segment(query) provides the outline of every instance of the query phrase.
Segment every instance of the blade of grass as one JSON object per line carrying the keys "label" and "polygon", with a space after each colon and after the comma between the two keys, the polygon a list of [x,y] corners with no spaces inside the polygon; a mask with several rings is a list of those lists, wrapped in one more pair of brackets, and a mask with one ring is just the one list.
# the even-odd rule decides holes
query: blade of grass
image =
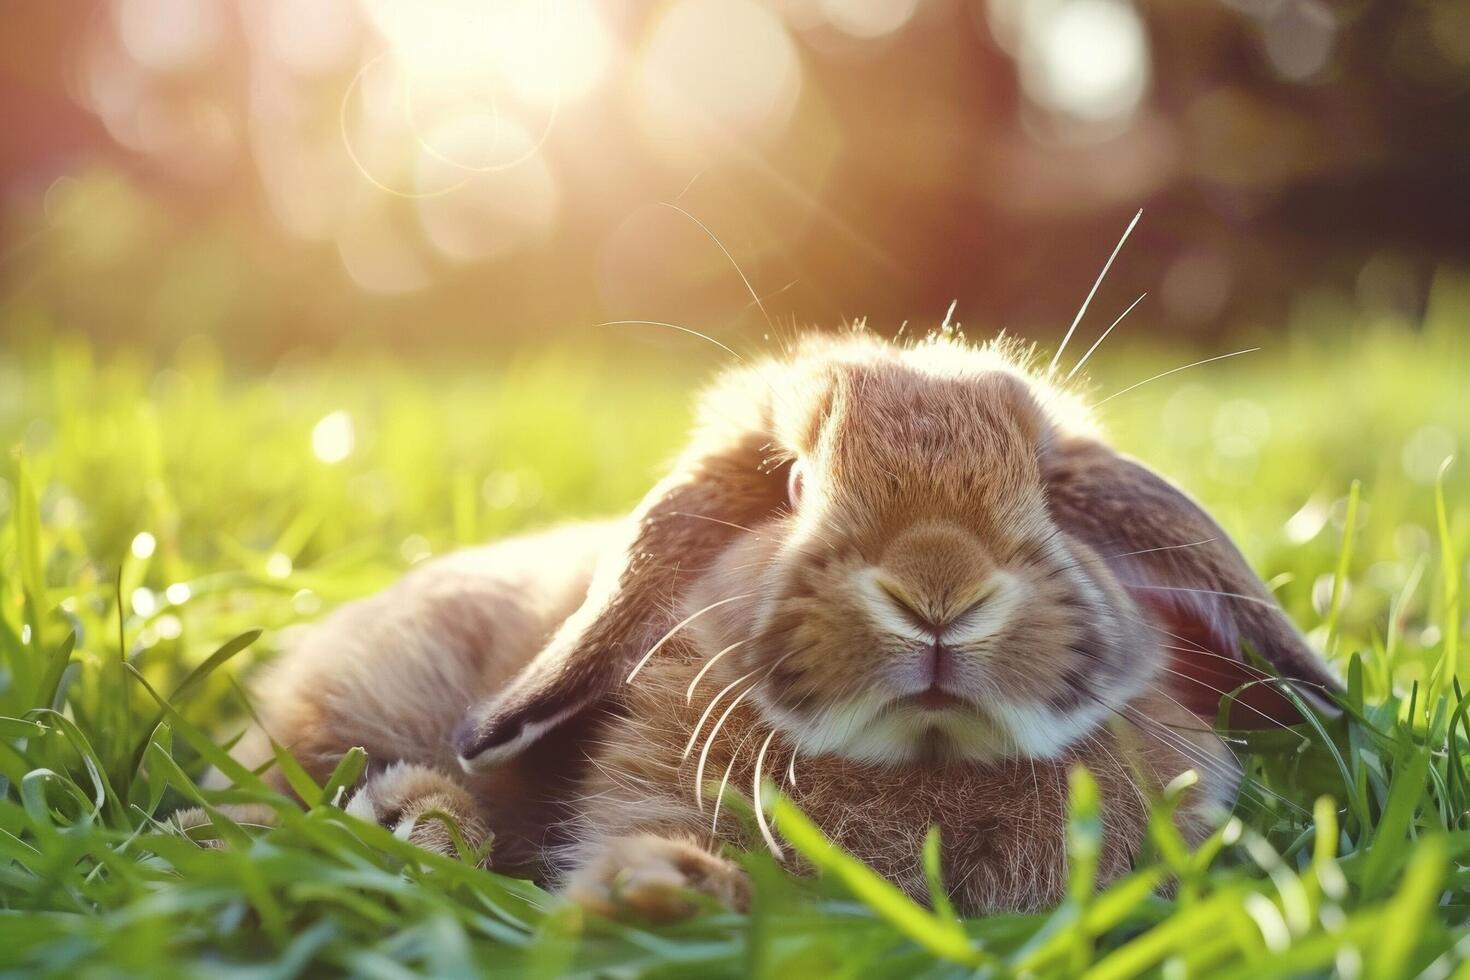
{"label": "blade of grass", "polygon": [[1437,473],[1435,491],[1436,523],[1441,555],[1441,569],[1444,608],[1442,617],[1443,643],[1440,656],[1431,672],[1429,683],[1431,700],[1436,697],[1450,677],[1461,670],[1458,650],[1461,615],[1460,562],[1450,530],[1444,490],[1445,477],[1454,460],[1452,456],[1442,463]]}
{"label": "blade of grass", "polygon": [[1436,836],[1422,840],[1410,859],[1398,892],[1384,907],[1365,974],[1366,980],[1392,980],[1408,975],[1408,964],[1420,940],[1425,934],[1425,926],[1431,910],[1437,902],[1448,859],[1443,838]]}
{"label": "blade of grass", "polygon": [[[240,634],[223,644],[192,670],[174,689],[168,697],[169,704],[176,706],[181,700],[185,700],[216,670],[235,656],[249,647],[263,634],[261,629],[253,629]],[[144,734],[131,754],[130,772],[135,772],[139,766],[153,731],[164,719],[165,713],[161,708],[144,728]]]}
{"label": "blade of grass", "polygon": [[12,454],[16,482],[15,500],[13,504],[15,537],[26,623],[31,627],[29,642],[32,659],[18,658],[11,668],[16,674],[15,686],[20,690],[30,690],[30,663],[39,661],[46,647],[44,615],[47,608],[39,506],[23,454],[18,448]]}
{"label": "blade of grass", "polygon": [[915,942],[937,956],[958,963],[977,966],[990,959],[983,951],[973,946],[968,936],[955,923],[936,916],[915,903],[889,881],[835,845],[791,802],[774,792],[773,819],[782,836],[800,853],[818,869],[835,877],[877,914]]}

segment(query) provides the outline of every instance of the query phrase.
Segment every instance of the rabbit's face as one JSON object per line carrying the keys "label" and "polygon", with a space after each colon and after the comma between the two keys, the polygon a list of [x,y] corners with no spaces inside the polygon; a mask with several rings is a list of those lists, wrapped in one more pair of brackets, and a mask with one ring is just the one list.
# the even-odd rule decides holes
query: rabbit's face
{"label": "rabbit's face", "polygon": [[[1330,710],[1339,682],[1308,647],[1218,524],[1170,482],[1111,450],[1092,429],[1085,404],[1028,368],[1028,353],[1000,340],[976,347],[943,334],[908,347],[860,336],[805,338],[780,358],[733,368],[705,393],[690,444],[670,472],[641,502],[596,575],[585,604],[507,688],[469,710],[455,739],[467,768],[489,767],[595,705],[614,703],[669,642],[705,656],[696,684],[717,666],[735,678],[705,708],[747,701],[802,751],[879,762],[1057,756],[1115,715],[1145,726],[1130,703],[1151,686],[1210,725],[1230,694],[1230,717],[1291,725],[1303,696]],[[1256,652],[1297,689],[1293,699],[1244,658],[1243,646]]]}
{"label": "rabbit's face", "polygon": [[701,618],[701,645],[729,651],[762,714],[807,753],[833,753],[871,762],[1053,756],[1094,728],[1147,686],[1161,652],[1099,557],[1069,537],[1049,514],[1042,462],[1051,429],[1039,397],[1013,370],[980,370],[968,360],[956,367],[936,353],[954,348],[920,348],[897,352],[882,364],[866,358],[820,363],[772,398],[774,442],[788,486],[787,507],[737,539],[692,598],[704,604],[748,593]]}

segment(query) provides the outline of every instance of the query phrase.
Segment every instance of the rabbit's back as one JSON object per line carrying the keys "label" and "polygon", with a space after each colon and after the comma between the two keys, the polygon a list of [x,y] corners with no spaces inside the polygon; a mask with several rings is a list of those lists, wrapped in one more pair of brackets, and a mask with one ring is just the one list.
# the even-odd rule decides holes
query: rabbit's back
{"label": "rabbit's back", "polygon": [[[466,706],[494,693],[522,668],[585,597],[593,568],[613,532],[613,523],[581,523],[456,552],[426,562],[384,591],[341,607],[320,623],[305,627],[253,690],[264,730],[252,730],[235,750],[236,757],[253,768],[271,758],[268,736],[289,749],[315,779],[325,780],[349,748],[364,747],[373,773],[400,762],[456,776],[460,773],[450,737]],[[463,781],[497,840],[497,856],[517,864],[534,857],[546,829],[560,820],[558,797],[569,789],[581,764],[580,732],[571,731],[541,749]]]}

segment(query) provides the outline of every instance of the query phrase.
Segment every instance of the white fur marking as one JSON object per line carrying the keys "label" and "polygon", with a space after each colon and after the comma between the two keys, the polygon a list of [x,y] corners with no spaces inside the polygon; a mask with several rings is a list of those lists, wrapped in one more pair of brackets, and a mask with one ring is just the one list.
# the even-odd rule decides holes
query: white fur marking
{"label": "white fur marking", "polygon": [[518,754],[523,748],[536,741],[544,734],[570,718],[578,708],[570,708],[541,721],[524,724],[514,739],[500,745],[491,747],[471,758],[458,756],[459,765],[467,773],[482,772]]}

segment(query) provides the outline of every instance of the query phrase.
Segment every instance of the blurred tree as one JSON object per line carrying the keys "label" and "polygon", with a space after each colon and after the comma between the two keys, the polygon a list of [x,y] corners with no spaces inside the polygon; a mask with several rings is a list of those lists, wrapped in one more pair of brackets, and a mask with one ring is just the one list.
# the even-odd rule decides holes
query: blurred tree
{"label": "blurred tree", "polygon": [[64,1],[13,5],[0,41],[0,196],[4,216],[0,330],[14,338],[59,328],[164,346],[205,331],[237,353],[270,358],[288,349],[367,341],[420,351],[541,339],[614,318],[665,319],[732,333],[768,331],[713,233],[787,324],[865,315],[877,330],[937,320],[955,297],[967,322],[1009,326],[1044,340],[1059,335],[1133,210],[1149,212],[1099,300],[1113,311],[1148,289],[1139,324],[1202,337],[1240,319],[1278,319],[1304,289],[1329,289],[1373,310],[1415,313],[1437,264],[1470,262],[1470,7],[1461,0],[843,0],[679,0],[673,3],[431,0],[112,0],[99,4]]}

